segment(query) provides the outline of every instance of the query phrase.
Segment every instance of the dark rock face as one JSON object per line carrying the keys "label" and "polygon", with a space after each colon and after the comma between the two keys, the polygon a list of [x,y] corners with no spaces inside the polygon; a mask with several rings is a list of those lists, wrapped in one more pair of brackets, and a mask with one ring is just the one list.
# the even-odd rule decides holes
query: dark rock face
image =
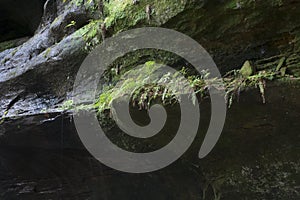
{"label": "dark rock face", "polygon": [[[58,112],[61,102],[69,95],[77,70],[87,54],[85,41],[80,30],[91,20],[100,18],[94,10],[94,1],[68,1],[56,0],[40,1],[36,0],[12,1],[6,0],[0,2],[0,41],[31,35],[13,48],[2,48],[0,54],[0,115],[7,118],[0,122],[0,199],[6,200],[23,199],[103,199],[107,200],[122,199],[221,199],[230,200],[239,199],[294,200],[299,199],[300,172],[299,153],[299,82],[295,84],[271,84],[266,91],[266,105],[262,104],[260,94],[254,89],[241,94],[240,103],[234,104],[229,111],[223,135],[213,152],[205,159],[199,160],[197,156],[208,119],[203,118],[203,125],[195,142],[188,152],[177,162],[161,171],[143,175],[124,174],[106,167],[93,158],[82,145],[78,137],[70,115]],[[252,60],[288,54],[285,63],[293,66],[293,70],[299,73],[299,16],[299,1],[267,0],[262,2],[241,0],[241,5],[234,0],[222,1],[180,1],[186,3],[182,10],[172,14],[172,8],[176,8],[178,3],[172,0],[166,7],[166,12],[150,15],[153,25],[177,29],[192,36],[211,52],[223,71],[239,67],[248,59]],[[114,13],[113,24],[107,32],[112,35],[123,29],[144,25],[142,21],[132,22],[135,16],[141,17],[145,11],[144,6],[140,15],[131,15],[132,9],[127,9],[124,15]],[[208,106],[204,103],[202,113],[206,114]],[[136,6],[143,6],[144,1],[140,1]],[[72,21],[76,21],[75,25],[68,27]],[[82,2],[90,2],[89,7]]]}
{"label": "dark rock face", "polygon": [[213,0],[211,1],[200,1],[187,8],[181,13],[166,23],[166,26],[180,31],[186,33],[194,38],[210,52],[219,68],[223,73],[229,70],[237,67],[241,67],[246,60],[255,60],[289,52],[296,49],[298,40],[300,19],[297,17],[300,13],[299,7],[300,1],[278,1],[274,0],[260,1],[229,1]]}
{"label": "dark rock face", "polygon": [[1,42],[26,36],[32,36],[36,30],[41,21],[42,13],[43,15],[43,6],[46,0],[2,0],[0,3],[0,42]]}
{"label": "dark rock face", "polygon": [[[70,116],[61,114],[43,115],[28,117],[6,121],[2,127],[2,133],[0,137],[0,180],[1,200],[22,199],[105,199],[109,200],[126,199],[162,199],[219,199],[230,200],[235,199],[296,200],[300,198],[299,191],[300,156],[297,150],[300,140],[298,132],[299,128],[299,85],[291,84],[270,84],[266,93],[267,104],[262,104],[260,94],[256,89],[241,94],[240,101],[230,109],[222,136],[216,147],[210,155],[201,161],[198,157],[198,153],[209,119],[207,102],[203,102],[201,112],[204,113],[197,138],[191,147],[180,159],[170,166],[160,171],[147,174],[126,174],[111,169],[103,165],[90,155],[81,144]],[[117,134],[114,130],[111,135]]]}
{"label": "dark rock face", "polygon": [[[49,0],[45,4],[41,23],[37,29],[35,35],[26,42],[15,48],[6,50],[0,53],[0,73],[1,107],[0,115],[3,115],[6,109],[9,115],[30,114],[39,113],[43,109],[53,107],[67,94],[72,85],[72,80],[79,66],[86,54],[84,50],[85,42],[80,34],[76,34],[76,30],[86,23],[93,17],[90,11],[83,5],[71,4],[65,4],[61,1]],[[66,27],[74,18],[78,21],[77,26],[68,29]]]}

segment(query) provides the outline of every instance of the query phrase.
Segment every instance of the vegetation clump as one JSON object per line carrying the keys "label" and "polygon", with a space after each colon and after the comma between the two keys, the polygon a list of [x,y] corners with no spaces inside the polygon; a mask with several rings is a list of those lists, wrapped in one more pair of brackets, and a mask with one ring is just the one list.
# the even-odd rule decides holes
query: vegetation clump
{"label": "vegetation clump", "polygon": [[[204,98],[208,96],[209,87],[213,86],[217,88],[221,86],[222,81],[225,85],[227,105],[230,107],[235,99],[238,100],[241,92],[253,87],[258,88],[262,98],[262,102],[266,104],[265,93],[267,82],[276,79],[282,79],[289,76],[287,74],[296,58],[294,60],[286,55],[277,57],[271,63],[269,60],[252,62],[247,60],[240,70],[233,70],[227,73],[222,79],[214,78],[209,78],[209,71],[203,72],[199,75],[191,73],[187,66],[175,67],[179,74],[167,74],[154,80],[155,83],[159,83],[167,79],[166,83],[179,75],[183,76],[189,82],[189,87],[194,90],[197,97]],[[184,0],[173,0],[161,1],[157,0],[151,1],[139,1],[135,3],[131,0],[113,0],[109,1],[104,0],[100,18],[92,20],[85,26],[76,32],[83,37],[86,42],[86,50],[90,50],[95,46],[101,42],[101,28],[104,23],[107,30],[108,37],[119,32],[133,28],[149,24],[149,18],[145,10],[147,6],[151,6],[151,13],[150,25],[160,26],[173,17],[177,15],[188,6],[188,1]],[[125,95],[131,95],[132,105],[137,106],[141,109],[148,109],[155,100],[160,99],[163,104],[173,103],[176,96],[176,91],[166,88],[172,84],[162,85],[150,83],[145,81],[156,69],[154,62],[139,63],[144,65],[143,71],[137,71],[142,74],[133,79],[127,75],[138,72],[134,70],[135,64],[141,55],[127,58],[125,63],[115,63],[109,72],[109,77],[106,85],[101,88],[101,94],[94,105],[98,112],[102,112],[110,109],[111,102]],[[244,9],[244,7],[250,7],[255,6],[255,2],[251,1],[239,1],[239,7],[235,1],[230,1],[224,6],[228,9]],[[80,0],[74,0],[74,2],[80,3]],[[94,1],[94,6],[98,4]],[[180,84],[179,80],[176,84]]]}
{"label": "vegetation clump", "polygon": [[[270,81],[283,78],[280,73],[272,70],[267,70],[259,71],[253,75],[245,76],[241,75],[241,70],[233,70],[226,74],[222,79],[218,78],[209,78],[210,74],[209,71],[203,71],[200,75],[191,74],[191,70],[189,68],[185,67],[173,74],[167,73],[155,79],[151,79],[152,74],[155,74],[155,71],[160,67],[153,61],[144,64],[143,68],[138,70],[134,69],[130,70],[120,77],[119,84],[107,86],[103,87],[102,93],[95,105],[99,113],[107,109],[110,109],[111,102],[125,95],[130,95],[132,105],[136,106],[140,109],[149,109],[152,103],[159,101],[163,104],[171,104],[177,101],[178,94],[176,93],[176,89],[174,89],[174,85],[178,86],[183,85],[184,89],[180,91],[187,94],[191,93],[189,89],[191,87],[198,98],[205,98],[209,96],[209,88],[214,87],[218,89],[222,89],[222,82],[225,86],[227,105],[230,107],[235,99],[238,100],[241,92],[253,87],[258,88],[262,98],[262,102],[266,104],[265,93],[267,81]],[[187,80],[189,85],[185,85],[184,86],[185,80]],[[191,97],[194,102],[196,97]],[[154,83],[149,82],[150,78]],[[136,76],[132,76],[133,72]]]}

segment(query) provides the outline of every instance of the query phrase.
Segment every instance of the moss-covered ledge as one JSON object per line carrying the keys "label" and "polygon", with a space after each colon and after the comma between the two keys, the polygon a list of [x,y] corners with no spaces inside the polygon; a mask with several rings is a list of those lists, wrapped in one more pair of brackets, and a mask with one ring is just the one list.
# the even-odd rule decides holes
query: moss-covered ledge
{"label": "moss-covered ledge", "polygon": [[[290,74],[280,69],[288,67],[282,63],[283,58],[278,58],[277,61],[272,60],[272,65],[264,63],[264,67],[260,64],[264,61],[249,62],[247,60],[241,69],[231,71],[224,75],[221,79],[213,78],[209,78],[209,71],[204,71],[200,74],[197,74],[188,66],[177,67],[178,71],[174,75],[165,74],[158,77],[154,76],[155,72],[163,65],[154,61],[149,61],[144,64],[139,66],[138,70],[134,67],[124,71],[120,74],[116,74],[114,70],[105,75],[113,76],[113,82],[108,82],[103,85],[99,86],[101,93],[94,105],[88,105],[80,106],[75,108],[71,99],[65,101],[60,108],[62,110],[71,110],[76,111],[84,109],[96,109],[100,117],[101,113],[109,113],[113,101],[122,101],[123,96],[131,96],[131,105],[141,110],[146,110],[150,108],[153,103],[160,103],[166,106],[170,106],[175,105],[178,100],[176,94],[172,88],[177,85],[184,85],[186,79],[190,85],[184,89],[188,95],[191,87],[197,96],[193,97],[191,95],[191,100],[198,98],[200,102],[209,97],[208,87],[221,88],[220,84],[222,81],[225,87],[227,104],[230,107],[238,102],[242,93],[247,93],[247,91],[255,89],[260,97],[262,104],[267,104],[268,100],[265,93],[272,92],[272,87],[286,87],[296,89],[300,87],[300,77]],[[252,67],[255,69],[249,74],[243,74],[246,67]],[[150,79],[152,82],[148,83]]]}
{"label": "moss-covered ledge", "polygon": [[[220,84],[223,81],[227,95],[226,97],[229,107],[232,105],[233,101],[239,99],[240,93],[249,89],[250,88],[257,88],[257,89],[261,95],[262,103],[266,103],[265,94],[268,87],[268,82],[273,82],[278,84],[285,83],[292,83],[296,85],[300,82],[297,76],[285,73],[286,68],[281,59],[267,67],[252,71],[248,74],[244,74],[247,67],[252,69],[252,66],[248,65],[249,61],[246,61],[244,66],[239,70],[234,70],[229,72],[221,79],[212,78],[208,79],[209,75],[209,71],[203,71],[202,74],[193,74],[193,71],[186,66],[179,67],[179,71],[173,75],[166,74],[156,79],[153,79],[153,84],[149,84],[148,82],[150,78],[161,65],[152,61],[146,62],[139,70],[133,69],[126,72],[122,75],[116,76],[114,80],[117,85],[102,86],[102,92],[96,104],[95,104],[99,112],[109,109],[111,102],[125,95],[132,95],[132,104],[140,107],[140,109],[146,109],[150,107],[153,100],[160,98],[163,103],[168,104],[167,102],[173,102],[176,95],[172,90],[159,86],[159,83],[166,83],[171,88],[175,85],[180,85],[184,84],[183,79],[177,79],[179,74],[185,77],[188,81],[190,86],[200,98],[205,98],[208,94],[208,87],[221,87]],[[189,93],[188,87],[185,93]],[[172,82],[176,79],[176,83]]]}

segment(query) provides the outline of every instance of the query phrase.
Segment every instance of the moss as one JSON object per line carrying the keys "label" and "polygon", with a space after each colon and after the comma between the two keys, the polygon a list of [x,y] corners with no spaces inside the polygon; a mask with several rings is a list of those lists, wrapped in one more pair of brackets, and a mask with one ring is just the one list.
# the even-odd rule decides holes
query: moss
{"label": "moss", "polygon": [[85,5],[87,7],[92,4],[92,2],[95,0],[62,0],[64,3],[68,1],[72,2],[70,3],[77,6]]}
{"label": "moss", "polygon": [[145,24],[149,24],[146,13],[145,9],[147,5],[151,5],[152,10],[150,24],[153,25],[160,25],[164,23],[171,18],[183,10],[187,0],[168,0],[162,1],[158,0],[150,1],[149,0],[145,1],[140,1],[140,3],[135,5],[132,4],[132,0],[123,0],[125,1],[112,0],[105,4],[105,6],[107,9],[108,16],[105,21],[108,27],[114,28],[114,32],[118,32],[123,30],[127,30],[128,28],[133,27],[141,23],[147,25]]}
{"label": "moss", "polygon": [[[71,99],[64,101],[58,108],[59,111],[69,111],[78,112],[80,110],[90,110],[95,109],[95,105],[91,104],[87,105],[75,105],[74,101]],[[42,110],[45,112],[47,112],[47,110]]]}
{"label": "moss", "polygon": [[48,57],[50,52],[51,52],[51,48],[50,47],[46,49],[44,53],[44,58],[47,58]]}
{"label": "moss", "polygon": [[108,91],[110,90],[104,89],[104,91],[99,97],[99,98],[95,104],[95,107],[99,110],[103,111],[110,108],[110,103],[113,99],[111,92]]}
{"label": "moss", "polygon": [[74,104],[73,100],[65,100],[67,101],[63,102],[62,106],[61,104],[60,110],[70,110],[74,109]]}
{"label": "moss", "polygon": [[[247,14],[247,20],[252,22],[253,25],[260,23],[257,19],[262,17],[260,12],[255,9],[256,2],[251,0],[243,0],[239,1],[245,10],[250,10],[245,13],[235,12],[229,15],[226,9],[236,9],[236,0],[227,1],[214,6],[215,8],[209,12],[202,8],[202,3],[186,0],[156,0],[152,1],[148,0],[142,1],[139,4],[133,5],[132,0],[125,0],[121,1],[117,0],[104,1],[104,21],[106,24],[108,37],[122,31],[137,27],[148,26],[168,26],[171,24],[172,28],[188,34],[192,36],[201,32],[201,37],[207,33],[210,35],[205,39],[213,38],[212,40],[222,37],[233,30],[239,31],[240,27],[237,27]],[[88,46],[92,48],[94,44],[96,45],[100,42],[99,35],[100,35],[99,28],[102,21],[101,19],[99,23],[91,23],[91,32],[97,33],[89,35]],[[152,10],[150,24],[148,21],[145,9],[147,5],[151,5]],[[260,3],[260,6],[265,5],[273,5],[275,1],[270,0],[265,2]],[[77,4],[82,1],[76,0],[73,1]],[[89,3],[93,8],[94,3]],[[221,14],[227,14],[226,18]],[[204,3],[209,5],[211,3]],[[258,23],[254,22],[255,19]],[[246,29],[252,28],[251,26]],[[199,22],[201,23],[199,27]]]}
{"label": "moss", "polygon": [[74,21],[72,20],[69,24],[64,27],[66,28],[70,28],[68,27],[76,26],[76,21]]}
{"label": "moss", "polygon": [[[103,93],[101,94],[97,103],[98,111],[101,112],[106,109],[109,109],[112,101],[117,99],[123,96],[129,95],[132,99],[132,104],[139,106],[140,109],[146,109],[150,107],[152,101],[161,100],[163,104],[169,104],[174,102],[177,96],[176,89],[176,85],[180,85],[184,86],[185,84],[184,80],[180,76],[184,75],[185,70],[180,71],[173,74],[167,73],[158,77],[155,72],[159,70],[163,65],[159,64],[154,61],[148,61],[138,68],[139,69],[134,68],[121,75],[114,86],[106,87],[103,89]],[[188,79],[192,87],[204,86],[204,81],[200,81],[196,75],[193,79],[191,75]],[[184,88],[183,86],[182,92],[189,93],[189,87]],[[196,86],[196,82],[198,85]]]}
{"label": "moss", "polygon": [[4,123],[7,118],[6,115],[7,117],[8,111],[9,110],[5,110],[1,118],[0,119],[0,125]]}
{"label": "moss", "polygon": [[240,72],[244,77],[248,77],[254,74],[254,68],[252,64],[251,65],[250,61],[246,61],[243,66],[240,70]]}
{"label": "moss", "polygon": [[286,59],[285,57],[284,57],[280,59],[278,64],[276,68],[276,71],[280,71]]}
{"label": "moss", "polygon": [[[223,11],[229,9],[237,9],[237,1],[232,0],[221,3],[215,7],[213,18],[211,13],[207,14],[205,10],[199,5],[193,1],[181,0],[168,0],[164,1],[156,0],[152,1],[148,0],[142,1],[137,5],[133,5],[131,0],[113,0],[104,2],[106,19],[93,20],[87,25],[80,29],[77,34],[82,36],[87,44],[86,50],[90,51],[93,47],[101,42],[101,37],[100,26],[105,21],[108,34],[108,37],[125,30],[136,27],[147,26],[149,24],[145,10],[146,5],[151,5],[152,9],[150,26],[170,26],[164,23],[173,23],[172,28],[193,35],[200,33],[201,37],[209,32],[208,40],[223,37],[220,33],[224,33],[234,30],[241,30],[235,25],[239,25],[242,20],[247,14],[247,20],[252,20],[254,26],[257,24],[253,21],[260,17],[265,13],[255,12],[256,2],[251,0],[243,0],[239,1],[242,10],[250,9],[246,13],[242,14],[237,11]],[[237,98],[240,92],[247,89],[247,87],[257,87],[261,94],[264,102],[265,81],[269,80],[290,78],[285,73],[295,72],[299,69],[297,60],[295,65],[291,56],[279,55],[275,58],[271,60],[262,60],[252,63],[258,71],[256,74],[254,71],[243,77],[240,70],[236,70],[229,72],[230,76],[224,76],[227,91],[228,105],[231,105],[232,101]],[[138,101],[138,104],[149,104],[149,98],[145,98],[147,92],[158,91],[164,93],[165,88],[155,88],[157,85],[143,85],[143,81],[144,75],[141,75],[138,80],[126,79],[126,80],[112,70],[107,70],[107,81],[114,84],[121,80],[124,82],[116,88],[106,87],[95,105],[99,111],[108,109],[111,101],[123,95],[127,92],[138,91],[138,94],[133,97],[147,100],[148,102]],[[121,74],[134,73],[133,68],[141,63],[141,57],[146,59],[142,59],[145,68],[143,74],[151,74],[152,70],[156,68],[151,65],[154,63],[144,63],[145,60],[157,60],[155,56],[155,52],[141,51],[131,53],[116,61],[111,66],[112,69],[117,66],[121,67]],[[204,97],[207,93],[207,87],[201,76],[186,74],[183,69],[181,73],[185,75],[189,81],[191,87],[193,87],[199,96]],[[262,2],[260,6],[271,5],[280,6],[282,1],[269,1]],[[233,14],[225,18],[220,13],[228,14],[228,12],[233,12]],[[164,59],[170,57],[167,53],[162,58],[162,63],[166,63]],[[172,97],[172,93],[166,92],[166,96]],[[214,23],[218,18],[222,24]],[[180,71],[180,67],[184,68],[186,66],[176,66]],[[217,84],[219,80],[210,80]],[[283,74],[281,69],[287,69]],[[282,63],[284,57],[288,58]],[[201,26],[198,25],[201,20]],[[186,20],[190,20],[188,24]],[[211,4],[207,3],[208,7]],[[77,0],[76,2],[82,2]]]}
{"label": "moss", "polygon": [[[89,50],[101,42],[101,36],[100,27],[102,23],[106,24],[108,34],[112,35],[122,31],[130,29],[142,24],[146,25],[149,24],[147,19],[147,15],[145,9],[148,4],[152,6],[151,20],[150,24],[155,26],[159,26],[166,22],[169,19],[177,14],[184,9],[184,6],[187,0],[171,0],[161,1],[157,0],[153,1],[141,1],[139,4],[135,5],[132,4],[132,0],[126,0],[122,1],[116,0],[112,0],[108,2],[104,2],[105,13],[106,19],[92,20],[90,23],[79,30],[78,33],[82,35],[87,43],[87,50]],[[87,1],[85,4],[92,6],[88,9],[94,10],[95,5],[90,2],[92,1]],[[83,2],[80,0],[75,0],[71,1],[77,5],[79,5]]]}
{"label": "moss", "polygon": [[237,2],[240,2],[241,6],[243,3],[239,1],[228,1],[225,7],[227,9],[237,9]]}
{"label": "moss", "polygon": [[95,46],[99,44],[100,44],[101,39],[100,35],[100,28],[102,21],[103,20],[91,20],[89,24],[86,25],[80,29],[75,32],[75,36],[82,38],[83,38],[86,43],[85,50],[87,50],[89,52]]}
{"label": "moss", "polygon": [[[213,78],[209,78],[209,72],[205,71],[200,75],[191,75],[191,72],[186,67],[182,67],[180,71],[176,72],[174,75],[166,74],[158,78],[153,78],[152,75],[162,66],[153,61],[145,63],[141,69],[132,69],[120,76],[117,84],[109,87],[105,87],[96,104],[97,112],[102,112],[105,110],[110,109],[111,102],[125,95],[130,95],[132,104],[137,106],[141,109],[148,109],[151,105],[153,101],[159,101],[164,104],[171,104],[175,101],[177,101],[174,85],[184,85],[183,92],[189,93],[189,87],[193,89],[200,99],[208,96],[208,85],[212,85],[217,88],[221,88],[220,81],[224,82],[227,95],[227,103],[230,108],[234,100],[239,98],[240,92],[254,87],[258,89],[261,94],[262,102],[266,102],[265,98],[266,82],[267,81],[286,79],[291,79],[287,76],[282,76],[280,73],[273,70],[265,71],[267,70],[259,71],[255,74],[246,77],[241,74],[240,70],[233,70],[221,79]],[[179,75],[183,75],[188,80],[189,86],[183,84],[184,82]],[[160,84],[165,83],[165,87]]]}
{"label": "moss", "polygon": [[142,50],[134,51],[127,54],[126,55],[115,60],[110,67],[111,69],[115,66],[122,66],[121,71],[122,72],[124,72],[129,70],[150,60],[154,60],[158,63],[164,63],[164,64],[169,66],[173,66],[182,59],[178,56],[173,54],[173,53],[161,50],[151,49],[144,49]]}

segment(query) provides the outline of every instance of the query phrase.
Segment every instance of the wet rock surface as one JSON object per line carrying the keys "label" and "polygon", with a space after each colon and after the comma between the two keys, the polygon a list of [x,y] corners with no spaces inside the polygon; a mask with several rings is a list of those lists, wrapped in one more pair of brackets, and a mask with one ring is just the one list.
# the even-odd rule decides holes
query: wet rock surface
{"label": "wet rock surface", "polygon": [[[23,199],[155,199],[272,199],[293,200],[300,199],[299,152],[299,96],[299,81],[271,83],[266,90],[266,104],[262,104],[261,96],[257,90],[250,90],[241,94],[239,103],[235,103],[229,111],[223,135],[212,153],[201,161],[197,156],[208,120],[204,116],[202,128],[194,144],[182,158],[172,165],[158,172],[137,175],[121,173],[104,166],[91,156],[82,145],[77,135],[70,113],[60,112],[62,103],[70,93],[77,70],[87,54],[86,48],[87,42],[79,31],[93,20],[100,18],[98,13],[94,11],[94,0],[88,6],[82,1],[30,1],[33,2],[44,2],[42,11],[39,4],[35,12],[27,14],[39,16],[25,26],[31,30],[23,30],[21,35],[13,34],[11,38],[3,34],[7,29],[0,29],[1,41],[35,34],[20,43],[1,46],[0,59],[0,114],[3,118],[0,123],[0,199],[6,200]],[[283,66],[288,74],[295,75],[299,74],[299,1],[242,1],[238,3],[234,1],[188,1],[180,0],[182,4],[174,0],[155,8],[155,3],[150,23],[145,14],[145,2],[125,7],[124,14],[116,13],[110,18],[111,24],[106,33],[110,36],[120,31],[146,24],[176,29],[191,36],[203,45],[212,55],[223,72],[241,67],[245,60],[256,60],[268,58],[265,63],[277,66],[277,61],[286,56]],[[24,19],[14,18],[11,29],[22,24]],[[140,15],[131,15],[138,7],[142,8]],[[0,23],[7,23],[9,19],[6,15],[0,19]],[[1,1],[0,5],[7,4],[12,1]],[[134,17],[145,16],[139,20]],[[203,113],[208,112],[205,105]],[[0,12],[2,17],[6,12]]]}
{"label": "wet rock surface", "polygon": [[[74,78],[82,62],[87,54],[86,47],[99,40],[100,33],[99,29],[103,17],[94,1],[83,1],[79,0],[63,1],[47,0],[43,6],[41,21],[34,35],[24,43],[19,46],[0,52],[0,115],[17,116],[19,111],[23,115],[36,113],[37,114],[46,109],[52,109],[60,104],[69,94],[72,89]],[[286,71],[290,74],[298,75],[299,51],[299,8],[299,1],[276,1],[254,2],[242,1],[238,8],[235,1],[204,1],[200,3],[195,1],[180,0],[180,2],[156,2],[153,6],[153,12],[151,16],[150,26],[161,26],[178,30],[191,36],[207,49],[216,61],[217,65],[223,73],[234,68],[240,68],[246,60],[258,60],[275,56],[279,59],[287,57],[283,67],[287,67]],[[144,5],[146,1],[136,5],[126,2],[125,6],[120,6],[120,2],[109,1],[103,11],[109,24],[107,28],[107,37],[115,34],[120,31],[148,24]],[[92,26],[92,37],[87,39],[83,36],[85,26]],[[35,107],[37,101],[41,101],[46,104],[39,108]],[[19,100],[24,105],[22,111],[18,105]],[[46,98],[52,102],[47,106]],[[92,21],[100,19],[100,24]],[[132,15],[132,11],[137,13],[140,15]],[[115,4],[115,9],[109,8]],[[39,6],[43,1],[38,1]],[[5,5],[9,4],[5,0]]]}
{"label": "wet rock surface", "polygon": [[263,104],[259,92],[255,89],[241,94],[240,102],[235,104],[229,111],[224,131],[218,144],[209,156],[201,160],[197,156],[206,127],[209,121],[205,114],[209,114],[207,103],[201,104],[203,117],[200,124],[200,130],[194,143],[184,156],[170,166],[160,171],[147,174],[129,174],[116,171],[105,166],[99,162],[88,153],[82,145],[79,139],[70,114],[55,113],[14,119],[4,122],[0,139],[1,148],[0,159],[0,182],[2,199],[112,199],[218,199],[250,199],[299,199],[299,180],[300,167],[299,158],[299,106],[298,100],[300,96],[298,83],[281,83],[279,84],[270,84],[266,93],[267,104]]}
{"label": "wet rock surface", "polygon": [[[40,113],[42,109],[54,108],[53,104],[61,102],[61,98],[64,97],[72,86],[72,80],[80,64],[83,60],[86,54],[84,50],[85,43],[80,35],[75,33],[76,28],[70,29],[66,29],[67,24],[75,17],[78,21],[78,26],[81,26],[91,18],[90,12],[82,7],[83,5],[64,4],[60,1],[50,0],[46,2],[42,20],[37,30],[35,35],[26,42],[16,48],[4,50],[0,55],[1,64],[0,65],[1,115],[3,116],[6,111],[8,116],[12,115],[17,116],[20,114],[35,114]],[[36,102],[41,102],[38,106]]]}

